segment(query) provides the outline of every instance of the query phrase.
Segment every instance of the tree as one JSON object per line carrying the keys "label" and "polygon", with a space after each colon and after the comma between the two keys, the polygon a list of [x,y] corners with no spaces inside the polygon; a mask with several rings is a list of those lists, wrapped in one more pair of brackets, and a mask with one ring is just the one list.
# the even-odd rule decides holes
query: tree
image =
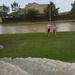
{"label": "tree", "polygon": [[58,12],[59,8],[56,8],[55,4],[52,2],[49,3],[51,4],[48,4],[47,8],[44,10],[45,14],[50,15],[51,13],[51,17],[52,16],[58,15]]}
{"label": "tree", "polygon": [[0,15],[1,17],[9,15],[8,14],[8,13],[10,10],[8,6],[5,6],[4,3],[1,7],[0,5]]}
{"label": "tree", "polygon": [[16,13],[11,16],[18,16],[18,12],[20,8],[20,6],[17,2],[13,1],[15,2],[12,4],[11,3],[11,8],[13,12],[14,13]]}
{"label": "tree", "polygon": [[5,6],[3,3],[3,12],[8,13],[10,10],[8,6]]}
{"label": "tree", "polygon": [[74,3],[71,3],[72,8],[70,12],[71,15],[75,15],[75,0]]}
{"label": "tree", "polygon": [[34,19],[34,18],[38,16],[39,12],[39,11],[33,8],[31,9],[29,9],[26,11],[26,15],[32,18],[32,22]]}
{"label": "tree", "polygon": [[4,17],[8,15],[4,12],[0,11],[0,17]]}

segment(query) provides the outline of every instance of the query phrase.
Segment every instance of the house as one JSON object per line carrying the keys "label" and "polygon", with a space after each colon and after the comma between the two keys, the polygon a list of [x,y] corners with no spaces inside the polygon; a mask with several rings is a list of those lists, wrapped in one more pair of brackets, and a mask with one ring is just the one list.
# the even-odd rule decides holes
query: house
{"label": "house", "polygon": [[61,15],[65,15],[69,14],[70,11],[65,11],[67,12],[63,12],[59,13],[60,17]]}
{"label": "house", "polygon": [[45,14],[44,11],[47,7],[49,5],[47,4],[38,4],[34,2],[35,3],[28,3],[25,8],[21,8],[19,11],[19,15],[24,15],[28,9],[33,9],[31,8],[35,9],[39,11],[39,14]]}

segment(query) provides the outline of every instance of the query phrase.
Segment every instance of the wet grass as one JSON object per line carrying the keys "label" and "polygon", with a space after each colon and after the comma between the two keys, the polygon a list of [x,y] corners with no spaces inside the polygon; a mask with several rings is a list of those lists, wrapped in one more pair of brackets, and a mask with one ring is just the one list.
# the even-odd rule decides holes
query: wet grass
{"label": "wet grass", "polygon": [[[18,25],[29,25],[36,24],[34,25],[39,24],[46,24],[50,21],[36,21],[34,22],[9,22],[1,23],[0,21],[0,24],[5,25],[3,26],[12,25],[10,26],[15,25],[13,26]],[[75,22],[75,19],[71,20],[61,20],[51,21],[53,23],[64,23]]]}
{"label": "wet grass", "polygon": [[0,44],[4,45],[4,49],[2,50],[0,50],[0,58],[6,57],[10,57],[14,58],[19,57],[24,57],[22,58],[31,57],[46,58],[58,60],[71,62],[75,62],[75,32],[59,32],[57,33],[58,37],[56,38],[54,38],[52,32],[50,37],[46,37],[48,36],[44,33],[33,33],[17,34],[0,34]]}

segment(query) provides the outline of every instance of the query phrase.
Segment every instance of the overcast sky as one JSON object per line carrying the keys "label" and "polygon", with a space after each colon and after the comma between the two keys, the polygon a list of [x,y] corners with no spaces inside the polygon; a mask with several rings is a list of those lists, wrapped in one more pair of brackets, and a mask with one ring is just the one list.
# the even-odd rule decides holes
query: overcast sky
{"label": "overcast sky", "polygon": [[0,5],[6,4],[5,5],[10,7],[13,2],[16,1],[20,6],[20,8],[25,8],[26,4],[35,2],[39,4],[49,4],[50,1],[51,1],[55,4],[58,9],[59,6],[59,9],[60,7],[59,12],[63,12],[70,11],[71,7],[71,2],[72,4],[75,0],[4,0],[0,0]]}

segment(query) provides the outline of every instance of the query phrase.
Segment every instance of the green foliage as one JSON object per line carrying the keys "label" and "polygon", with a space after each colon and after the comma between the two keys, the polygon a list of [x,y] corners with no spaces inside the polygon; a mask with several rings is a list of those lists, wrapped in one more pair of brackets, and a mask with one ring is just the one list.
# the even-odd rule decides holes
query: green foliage
{"label": "green foliage", "polygon": [[8,15],[4,12],[0,11],[0,17],[4,17]]}
{"label": "green foliage", "polygon": [[44,9],[45,14],[49,15],[49,3],[46,9]]}
{"label": "green foliage", "polygon": [[0,5],[0,17],[2,17],[7,16],[7,15],[10,10],[8,6],[5,6],[4,3],[1,7]]}
{"label": "green foliage", "polygon": [[13,5],[12,3],[11,5],[12,11],[17,12],[18,12],[19,8],[20,10],[20,5],[16,2],[14,1]]}
{"label": "green foliage", "polygon": [[28,9],[26,13],[26,15],[28,15],[30,17],[37,17],[39,13],[39,11],[35,9],[31,8],[33,9]]}
{"label": "green foliage", "polygon": [[32,18],[32,22],[33,21],[35,20],[33,19],[39,15],[39,11],[35,9],[31,8],[33,9],[28,9],[26,13],[27,16]]}
{"label": "green foliage", "polygon": [[9,7],[8,7],[3,4],[3,12],[8,13],[10,11]]}
{"label": "green foliage", "polygon": [[14,16],[14,17],[18,16],[18,12],[20,8],[20,5],[16,2],[14,1],[13,5],[12,3],[11,6],[13,12],[12,12],[8,15]]}
{"label": "green foliage", "polygon": [[58,9],[60,8],[56,8],[55,4],[52,2],[50,2],[50,5],[49,3],[47,7],[44,11],[47,15],[51,14],[51,16],[52,16],[58,15]]}
{"label": "green foliage", "polygon": [[74,3],[71,4],[72,8],[70,12],[71,15],[75,15],[75,0]]}
{"label": "green foliage", "polygon": [[12,12],[8,15],[10,16],[17,17],[18,16],[18,12]]}
{"label": "green foliage", "polygon": [[56,38],[54,38],[52,32],[50,37],[46,37],[48,36],[44,33],[33,33],[17,34],[1,34],[0,37],[0,43],[4,45],[4,49],[2,50],[0,50],[0,58],[5,57],[13,57],[11,58],[22,57],[24,58],[29,57],[34,57],[47,58],[59,60],[73,62],[75,62],[75,32],[57,32],[58,37]]}

